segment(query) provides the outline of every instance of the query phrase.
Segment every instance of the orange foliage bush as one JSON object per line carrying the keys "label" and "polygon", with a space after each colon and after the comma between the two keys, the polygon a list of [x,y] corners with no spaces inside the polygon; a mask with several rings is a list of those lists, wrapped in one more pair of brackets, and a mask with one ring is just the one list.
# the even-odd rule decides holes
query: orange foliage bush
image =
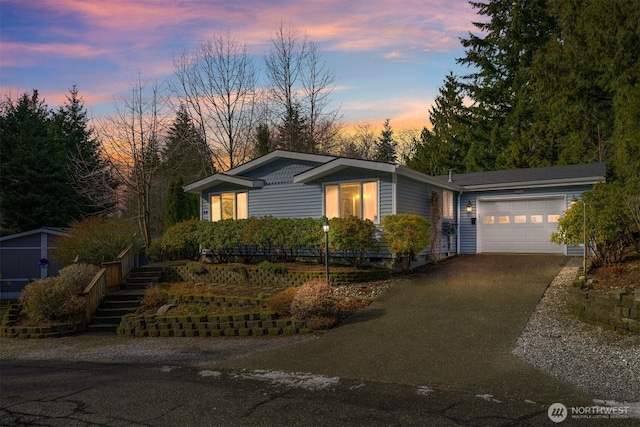
{"label": "orange foliage bush", "polygon": [[271,310],[275,312],[279,315],[283,317],[291,317],[291,306],[294,298],[296,294],[302,287],[290,287],[278,293],[269,299],[268,305]]}

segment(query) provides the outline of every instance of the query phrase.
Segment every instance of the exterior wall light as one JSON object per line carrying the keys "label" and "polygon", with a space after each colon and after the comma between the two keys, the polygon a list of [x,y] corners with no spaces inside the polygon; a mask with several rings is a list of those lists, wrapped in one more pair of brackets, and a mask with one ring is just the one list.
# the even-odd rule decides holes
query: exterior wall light
{"label": "exterior wall light", "polygon": [[470,200],[469,200],[466,206],[466,212],[468,213],[472,213],[473,208],[471,203]]}

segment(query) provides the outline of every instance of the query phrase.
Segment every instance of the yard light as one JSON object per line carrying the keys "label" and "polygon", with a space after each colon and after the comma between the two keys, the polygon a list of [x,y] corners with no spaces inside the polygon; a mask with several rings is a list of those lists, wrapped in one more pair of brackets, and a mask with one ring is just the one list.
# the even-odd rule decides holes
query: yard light
{"label": "yard light", "polygon": [[583,199],[583,220],[584,242],[584,248],[583,261],[584,279],[586,285],[587,279],[587,266],[588,246],[588,242],[586,224],[586,204]]}
{"label": "yard light", "polygon": [[326,279],[327,285],[329,282],[329,239],[328,235],[329,231],[329,223],[327,219],[325,219],[325,221],[323,225],[323,230],[325,234],[325,265]]}
{"label": "yard light", "polygon": [[472,213],[473,208],[471,203],[470,200],[469,200],[466,206],[466,212],[468,213]]}

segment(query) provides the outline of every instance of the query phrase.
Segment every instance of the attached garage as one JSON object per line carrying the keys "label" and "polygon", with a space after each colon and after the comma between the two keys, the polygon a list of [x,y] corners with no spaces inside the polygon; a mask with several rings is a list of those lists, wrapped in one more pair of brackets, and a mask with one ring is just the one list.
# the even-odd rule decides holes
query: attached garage
{"label": "attached garage", "polygon": [[564,253],[564,246],[550,242],[550,235],[557,230],[558,221],[564,210],[566,203],[564,196],[547,198],[488,200],[478,199],[477,203],[478,215],[478,252],[531,253]]}

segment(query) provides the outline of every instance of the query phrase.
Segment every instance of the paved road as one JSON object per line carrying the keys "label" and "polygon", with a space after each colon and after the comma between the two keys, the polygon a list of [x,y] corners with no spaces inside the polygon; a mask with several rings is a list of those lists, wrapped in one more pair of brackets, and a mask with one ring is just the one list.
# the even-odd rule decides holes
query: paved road
{"label": "paved road", "polygon": [[[559,401],[568,406],[591,405],[589,397],[510,356],[510,350],[545,288],[567,259],[555,256],[480,256],[460,257],[397,284],[388,294],[341,326],[318,338],[292,339],[293,344],[275,348],[269,339],[255,341],[258,352],[249,350],[250,339],[165,339],[123,340],[118,337],[74,338],[25,343],[26,351],[16,350],[16,341],[0,340],[0,364],[0,425],[101,426],[323,426],[347,425],[524,426],[554,425],[546,415],[550,404]],[[632,420],[568,420],[559,425],[633,425]],[[240,348],[233,355],[220,349],[228,346]],[[39,354],[38,346],[48,348]]]}

